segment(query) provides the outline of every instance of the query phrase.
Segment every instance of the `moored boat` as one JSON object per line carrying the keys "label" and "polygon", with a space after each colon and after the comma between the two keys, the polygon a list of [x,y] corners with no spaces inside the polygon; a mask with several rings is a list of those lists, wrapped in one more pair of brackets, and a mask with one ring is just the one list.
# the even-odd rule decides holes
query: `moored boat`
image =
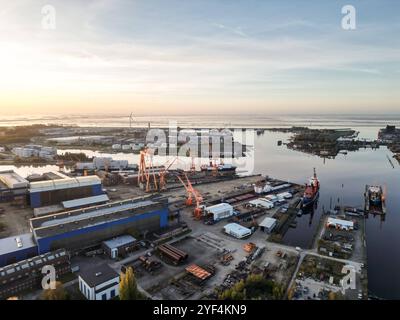
{"label": "moored boat", "polygon": [[311,206],[318,198],[319,197],[319,193],[320,183],[317,177],[315,167],[314,169],[314,173],[313,177],[309,180],[309,182],[306,186],[302,199],[301,207],[304,208]]}

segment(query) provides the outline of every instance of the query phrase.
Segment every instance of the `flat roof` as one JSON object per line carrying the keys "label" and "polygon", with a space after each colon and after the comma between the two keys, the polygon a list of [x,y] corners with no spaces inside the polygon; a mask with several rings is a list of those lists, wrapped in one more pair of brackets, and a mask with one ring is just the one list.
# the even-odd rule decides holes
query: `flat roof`
{"label": "flat roof", "polygon": [[12,264],[8,265],[4,267],[0,268],[0,277],[9,276],[17,272],[34,267],[36,268],[45,265],[54,263],[54,260],[68,255],[65,249],[58,249],[58,250],[50,252],[37,256]]}
{"label": "flat roof", "polygon": [[273,218],[267,217],[258,225],[261,227],[269,228],[273,227],[277,220]]}
{"label": "flat roof", "polygon": [[[73,216],[68,216],[68,212],[59,213],[59,214],[52,215],[53,219],[45,221],[41,224],[41,227],[56,226],[54,225],[64,224],[81,220],[84,220],[93,217],[110,214],[116,211],[124,211],[134,209],[153,204],[156,204],[156,202],[149,200],[142,201],[125,203],[119,205],[109,206],[99,207],[98,209],[87,212],[85,212],[85,209],[82,209],[81,214]],[[57,218],[58,215],[64,215],[67,213],[66,217],[62,218]]]}
{"label": "flat roof", "polygon": [[67,201],[63,201],[61,204],[65,209],[69,209],[83,206],[87,206],[90,205],[109,201],[109,197],[105,194],[104,194],[102,195],[101,195],[89,197],[77,199]]}
{"label": "flat roof", "polygon": [[252,232],[251,231],[251,230],[236,223],[230,223],[224,226],[225,231],[226,230],[229,230],[235,233],[240,235],[244,235]]}
{"label": "flat roof", "polygon": [[86,270],[82,271],[79,275],[82,279],[85,282],[92,288],[102,284],[113,279],[119,278],[119,274],[106,264],[101,264]]}
{"label": "flat roof", "polygon": [[227,203],[222,203],[207,207],[206,207],[205,211],[206,210],[214,213],[223,211],[228,210],[232,210],[233,208],[233,206]]}
{"label": "flat roof", "polygon": [[136,241],[137,240],[133,237],[129,235],[123,235],[103,242],[103,244],[110,248],[110,249],[115,248],[117,248],[131,243]]}
{"label": "flat roof", "polygon": [[29,183],[26,179],[23,178],[12,170],[2,170],[4,171],[0,171],[0,179],[7,187],[12,188],[24,188],[28,187]]}
{"label": "flat roof", "polygon": [[101,184],[101,179],[93,174],[92,176],[88,176],[72,178],[68,177],[68,178],[43,181],[34,182],[30,183],[30,192],[40,192],[56,190],[60,190],[70,188],[89,186]]}
{"label": "flat roof", "polygon": [[[26,233],[28,234],[17,235],[6,238],[0,239],[0,255],[2,255],[18,251],[28,249],[26,248],[31,248],[36,246],[35,242],[33,241],[33,237],[32,233]],[[21,241],[22,247],[18,248],[16,238],[19,238]]]}
{"label": "flat roof", "polygon": [[352,221],[345,220],[333,218],[329,217],[327,222],[329,223],[341,225],[354,227],[352,226],[354,226],[354,222]]}

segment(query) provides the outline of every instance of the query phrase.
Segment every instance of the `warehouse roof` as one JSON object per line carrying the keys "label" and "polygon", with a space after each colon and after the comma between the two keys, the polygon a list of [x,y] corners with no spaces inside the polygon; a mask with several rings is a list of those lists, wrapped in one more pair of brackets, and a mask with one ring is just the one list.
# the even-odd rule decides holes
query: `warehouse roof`
{"label": "warehouse roof", "polygon": [[100,203],[107,202],[109,201],[109,197],[105,194],[104,194],[102,195],[101,195],[89,197],[65,201],[62,202],[62,206],[66,209],[70,209],[85,206],[87,206]]}
{"label": "warehouse roof", "polygon": [[[118,210],[118,211],[129,210],[134,209],[153,204],[156,203],[148,199],[143,201],[135,202],[127,202],[120,205],[112,205],[108,206],[108,205],[96,207],[94,209],[96,210],[90,210],[94,207],[82,209],[81,214],[73,216],[65,215],[66,212],[61,213],[53,215],[51,220],[45,221],[41,224],[41,227],[51,226],[73,222],[80,220],[88,219],[89,218],[112,213]],[[66,216],[62,218],[58,218],[58,217]]]}
{"label": "warehouse roof", "polygon": [[30,192],[40,192],[58,190],[70,188],[81,187],[96,185],[101,184],[100,178],[96,176],[87,176],[83,177],[69,178],[62,179],[58,179],[46,181],[32,182],[30,185]]}
{"label": "warehouse roof", "polygon": [[58,249],[58,250],[50,252],[37,256],[12,264],[8,265],[4,267],[0,268],[0,277],[4,277],[9,276],[17,272],[20,272],[27,269],[30,268],[36,268],[54,263],[54,259],[59,259],[65,256],[69,257],[65,249]]}
{"label": "warehouse roof", "polygon": [[124,236],[117,237],[103,242],[107,247],[111,249],[114,248],[118,248],[122,246],[130,244],[136,241],[137,240],[133,237],[129,235],[122,235]]}
{"label": "warehouse roof", "polygon": [[[27,233],[29,234],[16,235],[11,237],[0,239],[0,255],[2,255],[22,250],[29,248],[35,247],[36,245],[33,240],[33,237],[31,233]],[[17,242],[18,237],[19,241]]]}
{"label": "warehouse roof", "polygon": [[93,288],[106,282],[115,279],[120,276],[119,275],[119,274],[106,264],[103,264],[96,266],[89,269],[81,272],[79,276],[81,277],[84,282],[88,284],[91,288]]}
{"label": "warehouse roof", "polygon": [[258,225],[261,227],[268,228],[268,229],[273,227],[275,224],[277,220],[273,218],[267,217]]}
{"label": "warehouse roof", "polygon": [[127,200],[109,203],[96,206],[82,208],[58,213],[46,216],[30,219],[32,229],[36,230],[39,228],[63,225],[69,223],[75,223],[93,218],[115,214],[117,212],[123,212],[158,204],[160,203],[146,198],[136,198]]}
{"label": "warehouse roof", "polygon": [[230,232],[230,231],[240,236],[244,236],[252,232],[251,231],[251,230],[236,223],[230,223],[224,226],[225,232]]}
{"label": "warehouse roof", "polygon": [[11,189],[16,188],[25,188],[28,186],[29,182],[25,179],[23,178],[12,170],[3,170],[5,171],[0,171],[0,181],[4,183],[7,187]]}

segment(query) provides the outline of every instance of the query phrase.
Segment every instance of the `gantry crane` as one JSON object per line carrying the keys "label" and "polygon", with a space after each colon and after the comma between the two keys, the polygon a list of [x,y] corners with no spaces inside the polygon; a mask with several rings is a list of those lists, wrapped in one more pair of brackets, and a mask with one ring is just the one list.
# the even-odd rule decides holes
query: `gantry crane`
{"label": "gantry crane", "polygon": [[[154,171],[152,159],[152,155],[150,153],[148,148],[147,147],[143,149],[145,150],[140,151],[139,165],[138,178],[138,186],[144,185],[145,184],[146,185],[145,190],[145,192],[149,192],[151,191],[150,184],[150,180],[152,176],[153,180],[154,188],[153,190],[158,190],[158,185],[156,176]],[[149,161],[147,165],[146,160],[147,156],[149,156]]]}
{"label": "gantry crane", "polygon": [[202,196],[201,195],[198,190],[194,189],[194,188],[185,172],[184,175],[186,179],[186,184],[183,180],[178,174],[177,177],[186,189],[187,193],[186,205],[188,206],[192,206],[193,204],[193,199],[195,200],[196,204],[196,206],[194,210],[194,215],[195,219],[200,220],[202,216],[202,210],[200,206],[203,200]]}

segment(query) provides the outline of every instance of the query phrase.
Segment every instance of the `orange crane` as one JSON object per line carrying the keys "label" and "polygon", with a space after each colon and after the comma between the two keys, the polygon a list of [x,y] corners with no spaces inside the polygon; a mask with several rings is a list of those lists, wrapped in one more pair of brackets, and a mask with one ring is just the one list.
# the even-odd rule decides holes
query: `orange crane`
{"label": "orange crane", "polygon": [[186,189],[187,193],[186,205],[189,206],[193,205],[193,198],[196,202],[196,206],[194,210],[194,215],[195,219],[200,220],[202,216],[202,210],[200,206],[201,202],[202,203],[203,199],[201,195],[198,190],[194,189],[194,188],[185,172],[184,174],[187,183],[184,182],[182,178],[178,175],[177,176],[180,181]]}
{"label": "orange crane", "polygon": [[164,164],[164,168],[160,171],[159,176],[160,177],[159,184],[160,191],[166,190],[166,181],[165,177],[166,173],[177,159],[179,158],[177,157],[175,157],[168,165],[168,161]]}
{"label": "orange crane", "polygon": [[[140,186],[146,183],[145,191],[150,192],[151,190],[150,185],[150,181],[151,177],[153,178],[154,188],[154,190],[158,190],[158,185],[156,176],[153,167],[152,158],[148,148],[143,149],[145,150],[140,151],[139,165],[138,180],[138,185]],[[146,156],[150,155],[148,156],[150,156],[149,164],[147,166],[146,160]]]}

